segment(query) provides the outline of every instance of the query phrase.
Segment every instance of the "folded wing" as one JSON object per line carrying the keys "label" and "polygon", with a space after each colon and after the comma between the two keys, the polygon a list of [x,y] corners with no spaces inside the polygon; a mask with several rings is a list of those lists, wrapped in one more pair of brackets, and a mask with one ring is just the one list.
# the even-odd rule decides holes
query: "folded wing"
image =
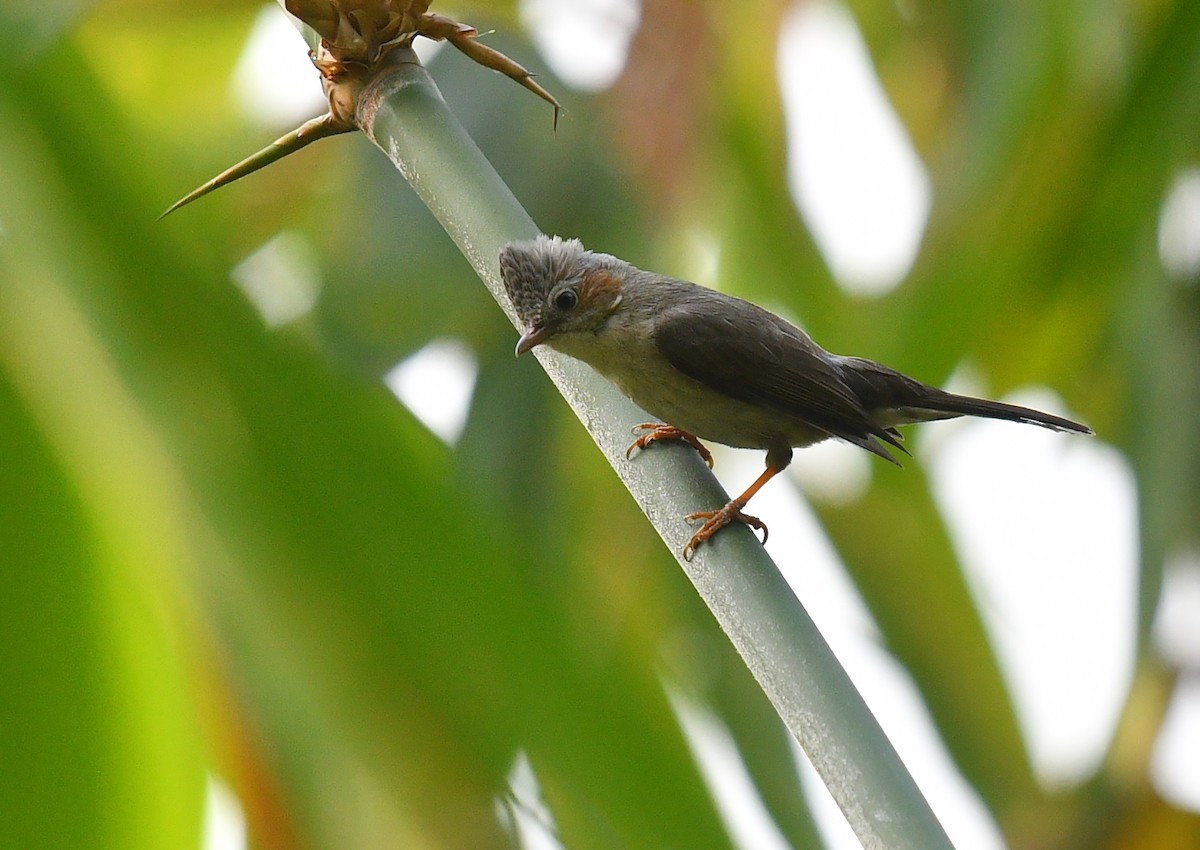
{"label": "folded wing", "polygon": [[[757,305],[700,288],[684,305],[667,310],[656,320],[654,336],[658,349],[676,369],[711,388],[741,401],[774,409],[812,427],[855,444],[895,463],[884,443],[905,452],[896,430],[877,426],[829,356],[801,330]],[[742,328],[749,317],[754,330],[739,333],[731,315]]]}

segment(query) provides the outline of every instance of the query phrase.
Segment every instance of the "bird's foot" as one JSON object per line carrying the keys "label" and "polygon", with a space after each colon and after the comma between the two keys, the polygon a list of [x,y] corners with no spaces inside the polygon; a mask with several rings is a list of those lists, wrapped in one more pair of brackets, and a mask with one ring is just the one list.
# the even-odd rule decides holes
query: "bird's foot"
{"label": "bird's foot", "polygon": [[697,512],[689,515],[684,519],[689,523],[699,519],[704,519],[703,525],[691,538],[682,551],[685,560],[690,560],[696,549],[700,544],[708,540],[729,524],[737,522],[750,526],[763,532],[762,541],[765,545],[769,533],[766,525],[758,518],[742,512],[743,503],[733,500],[719,510]]}
{"label": "bird's foot", "polygon": [[670,425],[655,423],[642,423],[633,427],[633,432],[644,431],[628,448],[626,454],[627,460],[631,457],[634,451],[644,449],[652,443],[661,440],[682,440],[694,448],[711,469],[714,464],[711,453],[700,441],[696,436],[688,432]]}

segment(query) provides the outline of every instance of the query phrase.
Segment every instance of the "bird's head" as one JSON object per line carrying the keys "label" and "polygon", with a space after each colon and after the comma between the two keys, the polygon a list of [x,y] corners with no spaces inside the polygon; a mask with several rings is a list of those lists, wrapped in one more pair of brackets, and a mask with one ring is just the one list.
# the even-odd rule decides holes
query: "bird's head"
{"label": "bird's head", "polygon": [[540,344],[568,334],[591,333],[599,329],[622,301],[622,261],[610,256],[586,251],[578,240],[540,235],[534,240],[506,244],[500,251],[500,265],[502,280],[524,329],[516,349],[518,356]]}

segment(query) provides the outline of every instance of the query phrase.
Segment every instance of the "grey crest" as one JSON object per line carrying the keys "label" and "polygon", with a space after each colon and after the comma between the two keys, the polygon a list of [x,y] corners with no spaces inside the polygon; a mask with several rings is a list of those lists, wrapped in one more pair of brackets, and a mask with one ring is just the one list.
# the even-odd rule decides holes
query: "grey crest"
{"label": "grey crest", "polygon": [[577,273],[588,253],[578,239],[569,239],[541,234],[533,240],[507,243],[501,250],[499,257],[502,282],[522,322],[529,324],[539,320],[548,294],[555,284]]}

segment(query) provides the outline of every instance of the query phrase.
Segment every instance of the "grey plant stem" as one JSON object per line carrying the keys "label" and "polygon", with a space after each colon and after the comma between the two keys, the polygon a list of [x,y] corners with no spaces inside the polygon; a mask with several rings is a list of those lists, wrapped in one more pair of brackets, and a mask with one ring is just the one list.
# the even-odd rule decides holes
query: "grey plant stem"
{"label": "grey plant stem", "polygon": [[[699,549],[690,563],[679,555],[692,531],[681,518],[696,509],[721,505],[729,499],[697,454],[685,446],[663,446],[626,460],[631,426],[649,417],[589,367],[542,347],[535,354],[676,558],[819,773],[865,848],[931,849],[952,847],[940,824],[875,719],[792,590],[748,528],[732,529]],[[498,251],[508,241],[532,238],[539,230],[450,111],[431,78],[411,52],[397,50],[392,63],[364,90],[358,109],[358,125],[393,162],[451,236],[515,326],[515,313],[504,292],[499,274]]]}

